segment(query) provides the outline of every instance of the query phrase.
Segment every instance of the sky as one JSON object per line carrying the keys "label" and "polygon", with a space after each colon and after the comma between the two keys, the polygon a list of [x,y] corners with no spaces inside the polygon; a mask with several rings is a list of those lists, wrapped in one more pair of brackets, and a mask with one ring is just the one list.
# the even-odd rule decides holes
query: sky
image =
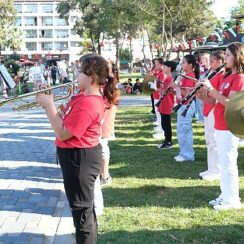
{"label": "sky", "polygon": [[239,0],[215,0],[213,6],[213,10],[215,14],[217,17],[218,18],[224,17],[226,18],[230,17],[230,12],[231,8],[237,5],[238,1]]}

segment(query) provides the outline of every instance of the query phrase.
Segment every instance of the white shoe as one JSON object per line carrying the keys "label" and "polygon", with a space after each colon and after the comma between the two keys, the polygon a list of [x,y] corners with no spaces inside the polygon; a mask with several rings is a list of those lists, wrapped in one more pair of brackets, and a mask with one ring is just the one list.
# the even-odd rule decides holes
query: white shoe
{"label": "white shoe", "polygon": [[214,210],[219,211],[221,211],[233,209],[240,209],[242,206],[241,202],[232,203],[224,202],[226,201],[223,201],[219,202],[219,204],[213,206]]}
{"label": "white shoe", "polygon": [[194,161],[195,160],[190,160],[186,159],[179,155],[179,157],[175,158],[175,161],[180,162]]}
{"label": "white shoe", "polygon": [[155,133],[157,134],[153,134],[153,138],[156,139],[160,140],[164,138],[164,134],[162,133]]}
{"label": "white shoe", "polygon": [[220,178],[220,174],[215,174],[211,173],[213,174],[204,174],[206,175],[202,176],[202,180],[211,181],[215,180],[219,180]]}
{"label": "white shoe", "polygon": [[213,200],[209,201],[209,205],[214,206],[219,204],[223,199],[221,195],[220,196]]}
{"label": "white shoe", "polygon": [[205,175],[209,174],[209,171],[207,169],[206,171],[201,172],[200,171],[199,176],[202,177]]}
{"label": "white shoe", "polygon": [[154,126],[154,131],[158,132],[162,131],[161,127],[159,126],[155,127]]}
{"label": "white shoe", "polygon": [[174,157],[175,161],[176,159],[181,157],[182,156],[178,155]]}

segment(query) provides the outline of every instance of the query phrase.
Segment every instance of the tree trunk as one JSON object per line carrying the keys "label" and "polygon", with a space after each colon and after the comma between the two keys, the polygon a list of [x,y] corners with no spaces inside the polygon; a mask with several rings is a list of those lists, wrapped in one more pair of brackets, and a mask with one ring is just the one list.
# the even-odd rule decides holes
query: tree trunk
{"label": "tree trunk", "polygon": [[161,28],[162,28],[161,36],[161,40],[160,53],[160,57],[162,54],[164,42],[165,30],[165,6],[163,2],[163,13],[162,24]]}
{"label": "tree trunk", "polygon": [[116,52],[116,65],[120,71],[120,56],[119,43],[119,39],[117,35],[115,38]]}
{"label": "tree trunk", "polygon": [[92,51],[96,53],[96,50],[94,40],[93,35],[91,32],[90,35],[92,46]]}
{"label": "tree trunk", "polygon": [[129,37],[129,51],[130,55],[129,60],[130,65],[129,66],[129,71],[128,69],[129,73],[132,73],[133,67],[133,58],[132,43],[132,39],[133,38]]}
{"label": "tree trunk", "polygon": [[149,32],[147,28],[146,30],[146,34],[147,32],[149,46],[151,57],[152,61],[154,59],[153,48],[151,43],[150,45],[151,42],[150,41]]}
{"label": "tree trunk", "polygon": [[144,67],[147,72],[149,71],[146,64],[146,60],[145,47],[146,46],[145,42],[144,33],[145,33],[144,29],[144,25],[142,25],[142,35],[143,45],[142,49],[143,55]]}
{"label": "tree trunk", "polygon": [[165,36],[165,42],[163,54],[163,58],[166,59],[164,58],[168,59],[167,56],[168,41],[168,39],[166,31],[164,32]]}
{"label": "tree trunk", "polygon": [[101,55],[101,47],[100,40],[99,38],[97,42],[98,48],[98,54]]}

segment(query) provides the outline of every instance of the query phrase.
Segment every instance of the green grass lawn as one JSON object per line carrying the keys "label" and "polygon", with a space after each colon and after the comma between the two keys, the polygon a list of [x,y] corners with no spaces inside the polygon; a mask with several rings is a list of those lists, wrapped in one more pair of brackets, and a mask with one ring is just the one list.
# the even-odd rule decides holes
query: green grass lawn
{"label": "green grass lawn", "polygon": [[[200,180],[198,176],[199,172],[206,170],[206,151],[203,126],[193,122],[194,130],[194,143],[197,160],[193,163],[178,163],[172,158],[178,154],[178,147],[175,129],[176,120],[173,116],[174,139],[173,137],[174,146],[171,150],[160,150],[155,147],[160,142],[152,138],[153,128],[149,107],[133,107],[123,108],[119,107],[116,119],[116,141],[110,142],[111,156],[110,173],[113,178],[112,185],[103,187],[105,214],[98,219],[99,225],[99,243],[128,244],[189,243],[244,243],[244,209],[221,212],[216,212],[208,205],[208,201],[214,199],[219,193],[219,181],[207,182]],[[243,200],[244,198],[244,148],[239,149],[239,169],[241,188],[240,192]]]}

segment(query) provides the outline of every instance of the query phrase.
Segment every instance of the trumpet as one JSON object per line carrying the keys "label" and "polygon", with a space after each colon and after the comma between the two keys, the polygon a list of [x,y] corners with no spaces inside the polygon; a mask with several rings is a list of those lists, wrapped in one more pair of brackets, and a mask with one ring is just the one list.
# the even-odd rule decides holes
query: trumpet
{"label": "trumpet", "polygon": [[[45,88],[40,90],[17,96],[16,96],[0,101],[0,107],[9,104],[11,104],[12,108],[12,110],[17,111],[25,111],[33,108],[38,107],[37,101],[36,100],[36,96],[39,94],[54,94],[54,100],[55,102],[61,100],[67,99],[68,98],[73,94],[75,81],[74,83],[73,81],[68,83],[58,85],[54,87]],[[67,88],[67,94],[63,95],[55,94],[54,90],[55,91],[61,88]],[[29,100],[24,100],[27,99]]]}
{"label": "trumpet", "polygon": [[[175,112],[177,112],[181,107],[183,105],[193,96],[203,87],[203,83],[201,83],[201,84],[197,86],[187,95],[183,98],[181,102],[172,109]],[[225,65],[225,63],[224,63],[221,65],[215,70],[207,76],[207,79],[210,79],[214,77]],[[186,76],[181,74],[183,76],[194,81],[198,82],[198,80],[194,78]]]}

